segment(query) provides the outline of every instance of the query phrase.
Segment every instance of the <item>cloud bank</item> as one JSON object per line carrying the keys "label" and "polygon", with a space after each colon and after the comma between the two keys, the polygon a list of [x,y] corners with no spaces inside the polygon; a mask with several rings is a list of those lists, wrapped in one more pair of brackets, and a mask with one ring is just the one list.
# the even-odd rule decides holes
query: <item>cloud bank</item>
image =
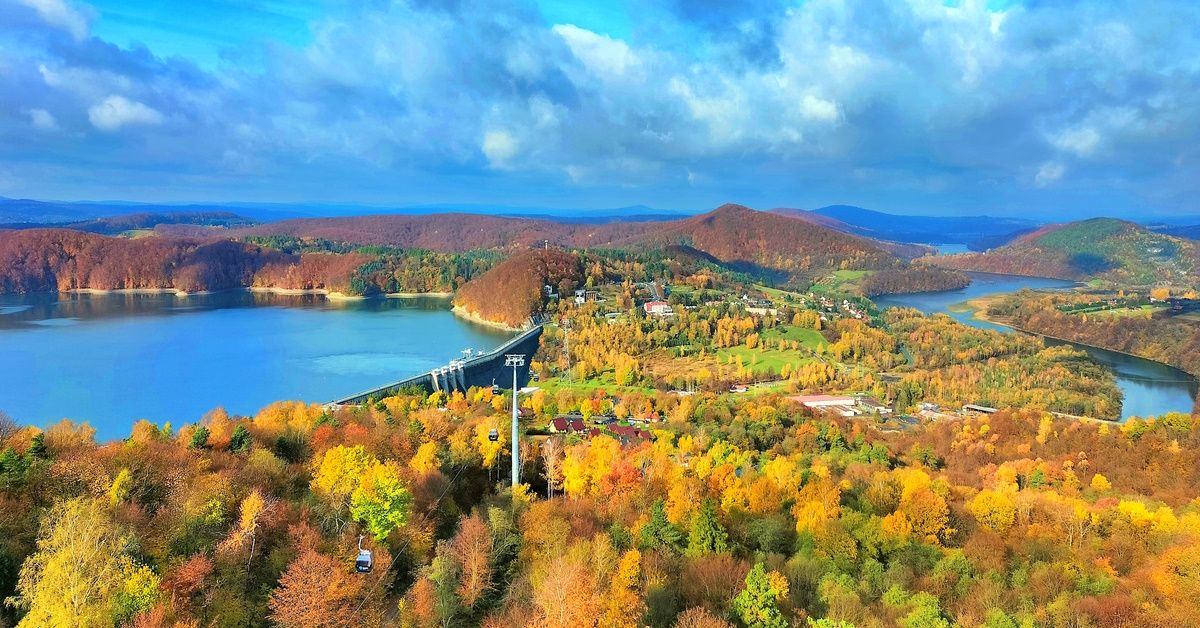
{"label": "cloud bank", "polygon": [[848,202],[904,211],[987,211],[1028,214],[1195,212],[1200,183],[1200,7],[1191,1],[1014,3],[998,11],[981,1],[812,0],[795,4],[646,2],[629,9],[629,32],[616,36],[590,24],[548,23],[535,3],[473,0],[364,3],[333,9],[313,23],[305,45],[285,45],[267,38],[222,50],[227,62],[205,69],[185,57],[164,57],[143,46],[121,47],[90,33],[99,10],[61,0],[0,0],[0,182],[0,194],[66,198],[333,200],[372,202],[483,202],[596,206],[632,203],[701,208],[731,199],[762,206]]}

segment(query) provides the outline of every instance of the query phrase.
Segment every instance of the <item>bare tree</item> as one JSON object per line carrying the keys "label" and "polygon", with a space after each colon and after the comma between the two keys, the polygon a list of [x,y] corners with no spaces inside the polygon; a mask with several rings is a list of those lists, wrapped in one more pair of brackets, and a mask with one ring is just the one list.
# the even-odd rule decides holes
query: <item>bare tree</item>
{"label": "bare tree", "polygon": [[8,414],[2,410],[0,410],[0,441],[6,440],[20,429],[20,427],[14,419]]}
{"label": "bare tree", "polygon": [[560,439],[553,436],[544,440],[541,449],[545,475],[547,482],[549,498],[553,498],[556,488],[560,488],[563,480],[562,473],[562,459],[563,451]]}

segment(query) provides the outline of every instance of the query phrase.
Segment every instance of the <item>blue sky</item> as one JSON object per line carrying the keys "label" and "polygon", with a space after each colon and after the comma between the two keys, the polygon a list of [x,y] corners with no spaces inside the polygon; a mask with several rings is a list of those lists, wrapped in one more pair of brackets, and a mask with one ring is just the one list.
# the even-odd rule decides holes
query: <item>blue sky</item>
{"label": "blue sky", "polygon": [[453,203],[599,208],[638,204],[695,211],[731,201],[762,208],[847,203],[896,212],[1005,214],[1052,218],[1200,213],[1200,3],[1190,1],[810,0],[649,0],[604,3],[567,0],[262,1],[0,0],[0,196],[72,200],[336,202],[390,205]]}

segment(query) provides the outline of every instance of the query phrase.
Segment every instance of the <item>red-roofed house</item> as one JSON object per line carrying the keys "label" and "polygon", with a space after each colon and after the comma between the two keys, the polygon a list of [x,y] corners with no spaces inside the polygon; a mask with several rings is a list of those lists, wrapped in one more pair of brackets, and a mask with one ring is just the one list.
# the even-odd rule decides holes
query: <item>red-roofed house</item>
{"label": "red-roofed house", "polygon": [[655,316],[673,316],[673,310],[670,304],[664,301],[658,300],[645,303],[643,307],[646,313]]}
{"label": "red-roofed house", "polygon": [[636,428],[637,427],[616,425],[609,427],[609,431],[620,441],[624,444],[628,444],[633,442],[653,439],[652,434],[648,431]]}

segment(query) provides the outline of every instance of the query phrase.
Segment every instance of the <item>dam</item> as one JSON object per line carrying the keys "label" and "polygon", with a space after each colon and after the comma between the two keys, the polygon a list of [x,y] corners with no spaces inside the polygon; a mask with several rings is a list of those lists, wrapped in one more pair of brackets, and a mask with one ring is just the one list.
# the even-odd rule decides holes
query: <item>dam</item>
{"label": "dam", "polygon": [[330,405],[358,405],[397,394],[404,389],[421,388],[428,394],[440,391],[451,392],[458,390],[464,392],[471,387],[491,387],[510,388],[512,380],[512,367],[505,366],[505,357],[509,355],[519,355],[524,357],[522,366],[517,367],[517,386],[525,386],[530,380],[530,361],[538,348],[543,325],[537,324],[491,351],[470,357],[450,361],[447,365],[372,389],[332,401]]}

